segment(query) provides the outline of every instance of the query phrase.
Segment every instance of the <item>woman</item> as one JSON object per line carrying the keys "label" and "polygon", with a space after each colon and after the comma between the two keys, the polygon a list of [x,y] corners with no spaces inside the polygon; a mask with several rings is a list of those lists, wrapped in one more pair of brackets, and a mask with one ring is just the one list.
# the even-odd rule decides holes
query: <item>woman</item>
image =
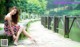
{"label": "woman", "polygon": [[36,41],[26,32],[25,28],[17,24],[18,22],[18,17],[19,13],[18,9],[14,6],[9,13],[5,16],[4,21],[5,19],[4,26],[5,34],[8,36],[12,36],[14,41],[14,44],[17,45],[18,39],[21,33],[23,33],[27,38],[28,36],[31,40]]}

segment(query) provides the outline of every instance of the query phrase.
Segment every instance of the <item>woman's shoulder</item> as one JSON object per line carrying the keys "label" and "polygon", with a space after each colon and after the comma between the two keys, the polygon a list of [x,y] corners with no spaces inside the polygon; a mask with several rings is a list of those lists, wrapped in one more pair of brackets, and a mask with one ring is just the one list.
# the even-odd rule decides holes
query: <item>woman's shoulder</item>
{"label": "woman's shoulder", "polygon": [[10,19],[10,15],[8,14],[7,14],[4,19],[5,20],[6,20]]}

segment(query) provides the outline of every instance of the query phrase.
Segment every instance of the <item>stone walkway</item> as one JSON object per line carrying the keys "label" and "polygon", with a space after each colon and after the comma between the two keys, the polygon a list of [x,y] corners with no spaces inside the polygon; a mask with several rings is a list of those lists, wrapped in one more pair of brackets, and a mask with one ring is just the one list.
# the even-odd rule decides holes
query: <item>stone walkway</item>
{"label": "stone walkway", "polygon": [[[37,44],[32,43],[29,39],[20,40],[19,43],[19,44],[23,44],[15,47],[21,47],[19,46],[24,47],[80,47],[80,42],[76,42],[71,40],[67,38],[65,38],[62,36],[58,34],[53,32],[53,31],[47,29],[42,26],[40,21],[39,21],[32,23],[30,26],[29,31],[32,36],[36,39],[37,43]],[[13,45],[13,47],[14,47],[14,46]]]}

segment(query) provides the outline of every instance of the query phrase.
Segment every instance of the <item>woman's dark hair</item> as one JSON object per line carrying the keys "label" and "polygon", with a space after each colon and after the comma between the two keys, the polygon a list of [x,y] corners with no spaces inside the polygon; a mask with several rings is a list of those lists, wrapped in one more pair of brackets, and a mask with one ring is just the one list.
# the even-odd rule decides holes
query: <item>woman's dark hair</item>
{"label": "woman's dark hair", "polygon": [[13,6],[11,10],[16,9],[16,14],[12,15],[11,19],[12,17],[12,23],[13,21],[16,25],[18,22],[19,15],[18,17],[19,13],[19,11],[17,7],[15,5],[14,8]]}

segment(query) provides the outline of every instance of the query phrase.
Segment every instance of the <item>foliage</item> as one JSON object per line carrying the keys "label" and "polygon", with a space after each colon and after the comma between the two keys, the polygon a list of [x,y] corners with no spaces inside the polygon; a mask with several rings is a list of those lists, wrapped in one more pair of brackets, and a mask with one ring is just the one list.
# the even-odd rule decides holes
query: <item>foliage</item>
{"label": "foliage", "polygon": [[0,15],[4,14],[5,12],[5,0],[0,0]]}
{"label": "foliage", "polygon": [[[68,8],[58,11],[54,14],[59,15],[67,15],[69,11],[70,13],[71,11],[77,9],[75,10],[80,10],[80,4],[78,3],[74,4],[76,3],[64,4],[57,4],[59,3],[55,4],[55,2],[64,2],[62,1],[67,2],[80,2],[80,0],[46,0],[48,1],[47,8],[50,13],[49,14],[49,15],[53,15],[51,14],[55,12],[51,11],[51,10],[56,8],[59,9],[61,8],[59,7],[63,7],[68,6]],[[78,14],[77,12],[76,14]],[[70,15],[70,14],[69,13],[69,15]],[[71,13],[71,15],[72,15],[72,14]],[[73,13],[73,15],[74,15],[74,14]]]}
{"label": "foliage", "polygon": [[42,1],[36,0],[28,0],[28,5],[27,6],[28,8],[27,9],[29,13],[33,13],[40,14],[44,14],[44,11],[45,13],[47,3],[46,0],[40,0]]}
{"label": "foliage", "polygon": [[72,16],[80,15],[80,10],[74,10],[69,12],[68,11],[68,15],[74,15]]}
{"label": "foliage", "polygon": [[5,5],[6,1],[4,0],[0,0],[0,22],[3,22],[4,16],[5,15],[7,11],[6,10],[6,6]]}
{"label": "foliage", "polygon": [[41,0],[41,2],[38,0],[10,0],[9,7],[16,6],[17,6],[22,10],[20,11],[25,11],[29,13],[35,13],[40,14],[44,13],[44,12],[46,8],[46,4],[47,4],[46,0]]}
{"label": "foliage", "polygon": [[29,14],[25,12],[22,12],[20,15],[20,19],[23,20],[29,17]]}

